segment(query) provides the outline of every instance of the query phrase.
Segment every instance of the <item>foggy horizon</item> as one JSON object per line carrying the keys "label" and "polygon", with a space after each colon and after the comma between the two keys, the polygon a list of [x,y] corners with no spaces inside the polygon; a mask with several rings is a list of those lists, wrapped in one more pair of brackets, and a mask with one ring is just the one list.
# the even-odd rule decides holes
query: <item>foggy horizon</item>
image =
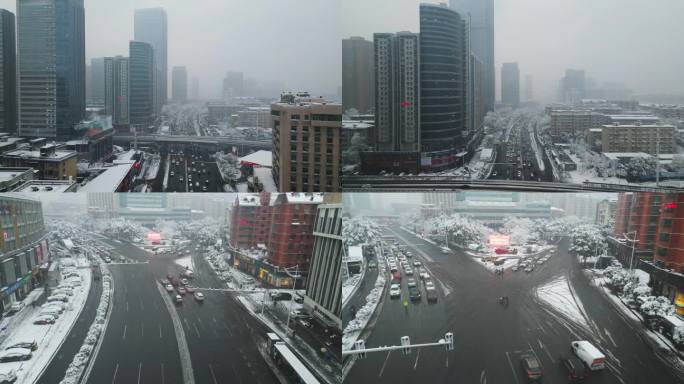
{"label": "foggy horizon", "polygon": [[[319,15],[336,15],[340,0],[315,1],[311,0],[292,0],[280,1],[258,0],[246,2],[235,0],[210,0],[202,2],[202,7],[180,0],[124,0],[116,1],[90,0],[85,2],[86,64],[93,58],[119,55],[128,56],[128,45],[134,34],[133,22],[135,9],[160,7],[165,8],[168,19],[168,80],[171,85],[171,67],[187,66],[189,90],[194,76],[199,78],[199,97],[207,99],[220,98],[223,76],[230,71],[243,71],[245,79],[253,78],[260,84],[283,85],[282,91],[307,91],[317,95],[335,95],[341,83],[341,62],[340,17],[324,17]],[[0,7],[16,13],[16,0],[0,0]],[[313,54],[316,60],[301,60]]]}
{"label": "foggy horizon", "polygon": [[[559,82],[566,69],[584,69],[587,77],[600,86],[607,82],[621,83],[632,90],[634,95],[657,94],[682,94],[684,54],[675,51],[674,38],[684,35],[684,27],[678,18],[684,11],[684,1],[666,0],[647,6],[642,2],[610,0],[599,2],[563,0],[554,2],[550,8],[544,0],[520,0],[515,2],[494,0],[496,95],[500,100],[500,65],[505,62],[519,62],[522,95],[524,92],[524,79],[529,73],[534,77],[534,100],[543,102],[556,101]],[[418,9],[420,3],[448,3],[448,1],[422,0],[373,0],[369,1],[349,0],[342,4],[342,24],[343,38],[361,36],[371,41],[375,32],[419,31]]]}

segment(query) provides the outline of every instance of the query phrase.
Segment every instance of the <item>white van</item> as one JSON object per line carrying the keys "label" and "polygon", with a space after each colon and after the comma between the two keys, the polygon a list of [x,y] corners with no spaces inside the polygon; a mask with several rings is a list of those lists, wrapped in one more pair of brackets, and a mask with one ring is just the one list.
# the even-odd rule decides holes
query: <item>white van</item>
{"label": "white van", "polygon": [[587,341],[573,341],[571,344],[571,348],[574,354],[588,366],[590,370],[594,371],[604,369],[605,367],[605,355],[598,350],[597,348]]}

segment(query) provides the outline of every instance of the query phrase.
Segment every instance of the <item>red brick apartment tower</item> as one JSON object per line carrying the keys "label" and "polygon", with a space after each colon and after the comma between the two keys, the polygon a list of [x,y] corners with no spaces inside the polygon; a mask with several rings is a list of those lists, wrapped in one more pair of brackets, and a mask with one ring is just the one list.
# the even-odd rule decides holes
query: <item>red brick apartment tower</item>
{"label": "red brick apartment tower", "polygon": [[269,247],[271,263],[276,266],[288,268],[297,265],[300,272],[304,273],[308,270],[313,248],[313,227],[315,220],[318,206],[323,200],[322,194],[314,193],[283,193],[278,195],[272,207],[273,211]]}
{"label": "red brick apartment tower", "polygon": [[262,194],[240,195],[236,199],[231,211],[230,240],[231,247],[243,249],[257,247],[258,244],[268,245],[270,232],[271,218],[270,193],[260,193]]}
{"label": "red brick apartment tower", "polygon": [[684,273],[684,193],[678,193],[676,194],[666,194],[661,207],[660,222],[654,255],[654,261],[668,269],[674,270],[675,272]]}
{"label": "red brick apartment tower", "polygon": [[630,214],[631,210],[632,194],[630,193],[622,193],[618,195],[618,200],[615,213],[615,219],[614,230],[613,234],[615,238],[622,238],[624,233],[628,232]]}

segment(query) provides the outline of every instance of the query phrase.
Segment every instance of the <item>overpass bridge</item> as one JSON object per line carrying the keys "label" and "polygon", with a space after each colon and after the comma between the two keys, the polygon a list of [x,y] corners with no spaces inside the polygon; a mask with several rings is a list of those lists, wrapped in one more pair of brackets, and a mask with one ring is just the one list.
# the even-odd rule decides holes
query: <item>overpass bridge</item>
{"label": "overpass bridge", "polygon": [[158,135],[154,134],[150,135],[124,135],[116,134],[113,138],[114,144],[128,147],[137,141],[137,145],[154,145],[159,147],[179,149],[189,146],[193,146],[214,151],[228,149],[232,147],[236,147],[239,153],[246,153],[255,150],[272,150],[272,140],[246,140],[229,136],[205,136],[167,135]]}
{"label": "overpass bridge", "polygon": [[630,184],[619,184],[586,182],[581,184],[510,180],[473,180],[466,178],[451,176],[342,176],[342,187],[344,192],[391,192],[402,191],[413,192],[444,191],[468,189],[521,191],[574,192],[680,192],[684,189],[667,186],[646,186]]}

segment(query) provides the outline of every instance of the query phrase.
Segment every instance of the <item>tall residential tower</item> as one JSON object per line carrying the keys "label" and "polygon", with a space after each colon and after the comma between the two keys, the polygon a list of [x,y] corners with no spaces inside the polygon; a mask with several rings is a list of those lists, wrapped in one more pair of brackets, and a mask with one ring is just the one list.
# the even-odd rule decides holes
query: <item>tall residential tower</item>
{"label": "tall residential tower", "polygon": [[15,18],[14,14],[4,9],[0,9],[0,132],[15,133],[17,129],[17,115],[18,111],[17,104],[16,67],[16,51]]}
{"label": "tall residential tower", "polygon": [[361,37],[351,37],[342,41],[342,98],[343,108],[345,111],[353,108],[364,114],[370,112],[374,106],[374,61],[373,42],[368,41]]}
{"label": "tall residential tower", "polygon": [[140,42],[147,42],[153,47],[155,68],[154,75],[155,90],[154,95],[154,115],[159,116],[163,105],[167,104],[168,94],[167,86],[168,74],[168,66],[167,68],[168,56],[167,48],[168,42],[168,24],[166,11],[162,8],[135,9],[134,20],[134,40]]}

